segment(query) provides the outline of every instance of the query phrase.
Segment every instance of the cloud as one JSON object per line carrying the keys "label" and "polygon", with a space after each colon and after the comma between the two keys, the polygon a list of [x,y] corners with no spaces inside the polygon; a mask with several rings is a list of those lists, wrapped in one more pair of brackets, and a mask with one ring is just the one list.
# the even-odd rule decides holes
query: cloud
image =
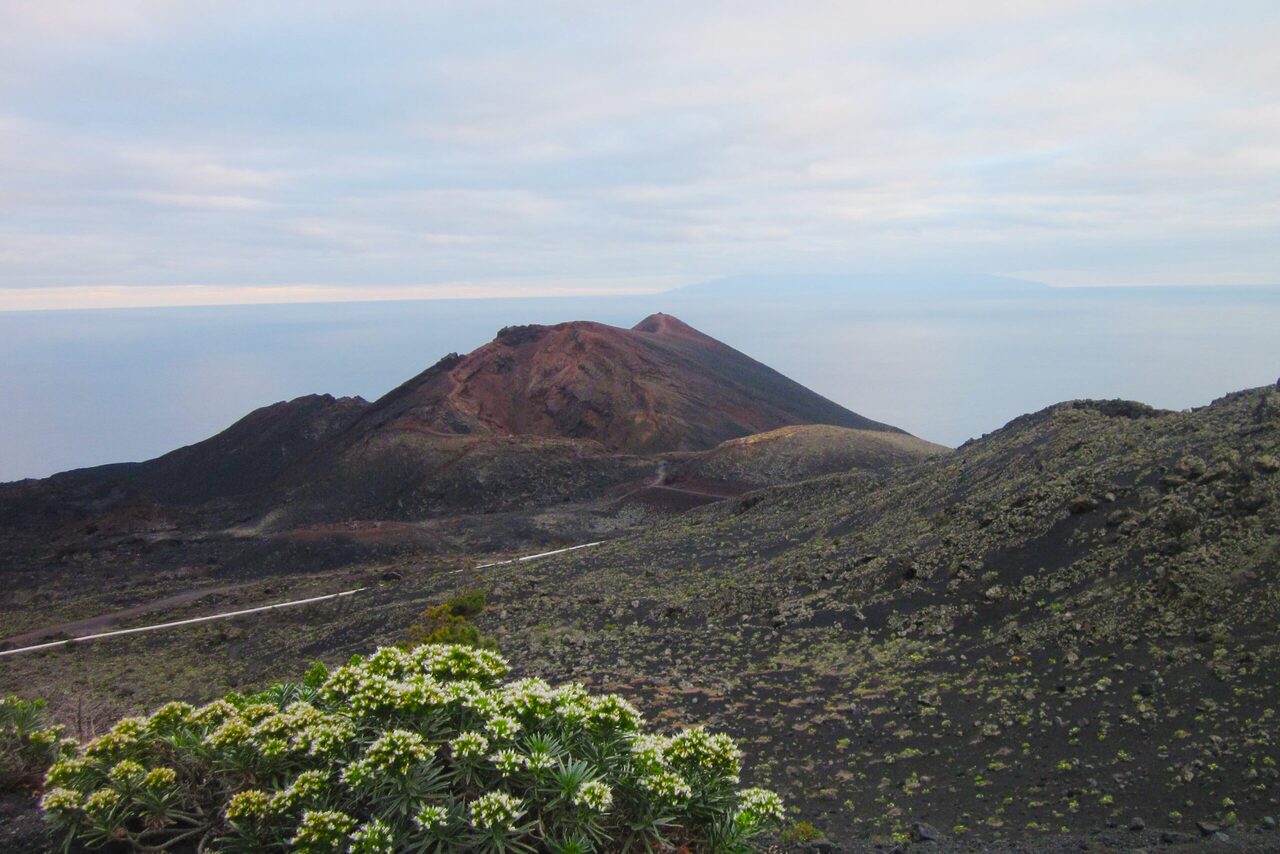
{"label": "cloud", "polygon": [[1039,269],[1057,282],[1280,280],[1280,100],[1280,6],[1247,0],[1209,11],[1196,0],[850,3],[656,3],[633,7],[568,2],[544,5],[379,2],[356,7],[334,3],[0,2],[0,288],[255,286],[265,280],[303,288],[317,282],[345,293],[425,282],[503,281],[529,295],[555,281],[693,280],[753,271],[806,272],[919,265],[1018,274]]}
{"label": "cloud", "polygon": [[[300,304],[368,301],[373,302],[416,300],[497,299],[529,296],[529,279],[512,281],[492,280],[445,282],[418,285],[345,287],[320,284],[247,285],[86,286],[0,289],[0,312],[236,305]],[[618,277],[604,281],[536,280],[536,293],[540,296],[571,297],[648,294],[665,291],[689,282],[672,279]]]}

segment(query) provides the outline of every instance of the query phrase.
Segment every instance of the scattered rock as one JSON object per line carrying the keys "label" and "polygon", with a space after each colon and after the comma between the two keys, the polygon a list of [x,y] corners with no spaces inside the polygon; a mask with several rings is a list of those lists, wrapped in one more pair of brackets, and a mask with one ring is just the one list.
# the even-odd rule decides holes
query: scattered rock
{"label": "scattered rock", "polygon": [[1146,827],[1145,821],[1140,817],[1134,817],[1130,822],[1128,826],[1129,830],[1135,832],[1144,830]]}
{"label": "scattered rock", "polygon": [[1098,508],[1099,503],[1096,499],[1086,496],[1078,496],[1072,499],[1069,505],[1069,510],[1071,514],[1078,515],[1092,512]]}
{"label": "scattered rock", "polygon": [[1202,821],[1196,821],[1196,827],[1203,836],[1211,836],[1220,831],[1219,825],[1210,822]]}
{"label": "scattered rock", "polygon": [[1271,816],[1264,816],[1260,823],[1260,827],[1264,830],[1275,830],[1277,827],[1277,819]]}
{"label": "scattered rock", "polygon": [[402,572],[395,570],[386,570],[380,576],[380,580],[387,582],[402,580],[404,576]]}
{"label": "scattered rock", "polygon": [[838,854],[840,848],[833,843],[825,840],[820,840],[809,843],[804,850],[810,854]]}
{"label": "scattered rock", "polygon": [[910,838],[912,842],[919,843],[924,843],[940,841],[942,838],[941,834],[929,824],[922,822],[916,822],[911,825],[910,832]]}

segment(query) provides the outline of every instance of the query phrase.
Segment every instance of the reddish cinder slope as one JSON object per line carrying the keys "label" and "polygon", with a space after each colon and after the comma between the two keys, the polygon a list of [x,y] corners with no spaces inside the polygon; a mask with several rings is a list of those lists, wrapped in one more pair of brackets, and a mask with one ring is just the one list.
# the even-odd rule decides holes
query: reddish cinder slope
{"label": "reddish cinder slope", "polygon": [[655,314],[629,330],[592,322],[504,328],[492,342],[465,356],[451,355],[374,403],[316,395],[259,409],[217,436],[150,461],[70,472],[42,481],[0,487],[0,530],[11,522],[28,533],[51,528],[66,531],[238,526],[245,520],[269,520],[276,528],[354,519],[418,520],[452,515],[519,511],[599,498],[652,477],[659,453],[713,449],[723,441],[791,425],[832,425],[901,435],[901,431],[856,415],[669,315]]}
{"label": "reddish cinder slope", "polygon": [[729,439],[793,424],[821,424],[895,432],[902,432],[849,411],[669,315],[655,314],[629,330],[592,322],[504,328],[494,341],[463,357],[449,357],[375,403],[348,435],[364,435],[384,429],[442,435],[536,436],[593,440],[612,452],[635,453],[707,449]]}

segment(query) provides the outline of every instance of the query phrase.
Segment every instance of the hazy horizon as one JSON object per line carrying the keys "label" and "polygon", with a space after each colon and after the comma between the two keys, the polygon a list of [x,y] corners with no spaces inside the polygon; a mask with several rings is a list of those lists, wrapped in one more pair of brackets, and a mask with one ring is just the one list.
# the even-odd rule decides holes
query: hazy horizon
{"label": "hazy horizon", "polygon": [[1280,371],[1275,329],[1280,328],[1280,289],[1264,287],[1064,289],[1013,286],[959,293],[942,288],[833,291],[832,280],[794,280],[791,293],[774,296],[770,277],[747,278],[649,296],[546,298],[0,313],[0,385],[6,414],[0,422],[0,480],[45,476],[69,468],[146,459],[215,434],[255,408],[306,394],[358,395],[373,400],[452,351],[466,352],[488,342],[501,325],[593,320],[629,327],[656,310],[671,313],[859,414],[893,424],[932,441],[954,445],[992,430],[1023,413],[1066,399],[1125,397],[1168,408],[1196,407],[1232,390],[1274,382]]}

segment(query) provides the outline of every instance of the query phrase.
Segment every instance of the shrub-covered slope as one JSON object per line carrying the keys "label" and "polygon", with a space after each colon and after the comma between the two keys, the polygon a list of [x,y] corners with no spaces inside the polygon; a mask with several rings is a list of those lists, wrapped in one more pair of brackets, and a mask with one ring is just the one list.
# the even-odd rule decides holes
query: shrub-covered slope
{"label": "shrub-covered slope", "polygon": [[869,475],[838,476],[749,494],[597,549],[538,565],[493,584],[490,597],[506,609],[494,626],[505,648],[534,669],[592,674],[632,685],[675,718],[730,722],[751,736],[766,778],[820,825],[842,838],[898,832],[919,818],[950,834],[984,837],[1143,823],[1197,835],[1196,821],[1231,828],[1278,812],[1280,617],[1280,388],[1235,393],[1194,412],[1172,413],[1124,402],[1076,402],[1050,407],[919,467],[883,480]]}
{"label": "shrub-covered slope", "polygon": [[[1051,844],[1041,833],[1112,831],[1136,843],[1158,843],[1162,830],[1193,845],[1216,826],[1233,836],[1280,812],[1277,731],[1280,598],[1280,388],[1235,393],[1197,411],[1174,413],[1117,401],[1065,403],[1022,418],[951,453],[901,471],[836,475],[736,497],[597,547],[535,561],[486,567],[409,557],[352,572],[342,586],[372,585],[343,607],[256,617],[238,627],[210,624],[77,647],[73,653],[10,659],[0,674],[0,688],[47,695],[56,708],[76,711],[80,696],[104,697],[116,708],[145,710],[171,695],[202,703],[229,687],[258,688],[317,656],[335,664],[373,645],[401,640],[424,607],[466,590],[485,587],[489,606],[475,618],[522,674],[572,680],[631,697],[659,732],[679,724],[705,724],[741,735],[751,771],[742,783],[777,788],[803,815],[840,842],[905,834],[913,821],[929,822],[940,834],[982,847],[996,837],[1031,836],[1031,851]],[[1265,834],[1257,851],[1280,842]]]}

